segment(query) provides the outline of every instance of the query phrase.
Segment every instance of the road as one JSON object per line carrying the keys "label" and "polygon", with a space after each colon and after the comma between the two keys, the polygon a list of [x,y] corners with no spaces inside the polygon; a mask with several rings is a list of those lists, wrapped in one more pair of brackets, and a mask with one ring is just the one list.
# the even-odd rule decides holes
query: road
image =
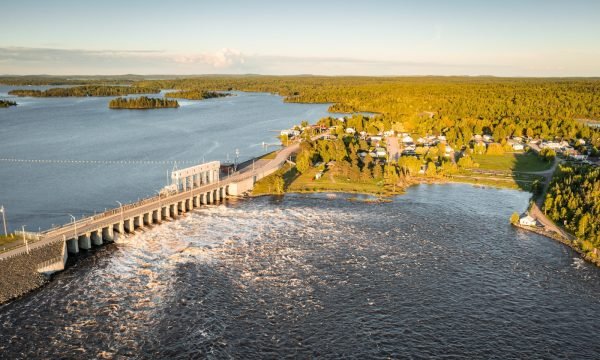
{"label": "road", "polygon": [[400,154],[398,138],[394,136],[392,137],[387,137],[386,141],[388,156],[389,161],[393,162],[397,162],[399,160]]}

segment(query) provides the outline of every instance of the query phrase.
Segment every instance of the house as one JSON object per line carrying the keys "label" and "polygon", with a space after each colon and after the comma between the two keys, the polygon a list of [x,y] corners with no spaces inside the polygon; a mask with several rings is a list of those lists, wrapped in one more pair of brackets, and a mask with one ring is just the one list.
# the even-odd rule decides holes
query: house
{"label": "house", "polygon": [[523,226],[535,226],[537,225],[537,221],[532,217],[529,215],[528,215],[521,217],[519,220],[519,224]]}
{"label": "house", "polygon": [[368,151],[363,150],[359,150],[358,152],[357,150],[357,155],[362,158],[366,157],[366,156],[368,153]]}
{"label": "house", "polygon": [[402,137],[402,141],[404,144],[411,143],[411,144],[415,142],[414,141],[412,137],[408,135],[406,135]]}
{"label": "house", "polygon": [[542,142],[540,146],[540,148],[544,149],[545,148],[549,148],[555,150],[559,149],[561,148],[561,144],[556,142]]}
{"label": "house", "polygon": [[369,142],[373,143],[374,142],[378,142],[382,141],[382,137],[377,135],[374,135],[369,137]]}
{"label": "house", "polygon": [[494,138],[493,140],[492,136],[488,135],[483,135],[483,141],[487,143],[494,142]]}
{"label": "house", "polygon": [[372,156],[374,157],[381,158],[385,158],[387,155],[386,149],[382,147],[376,147],[372,152]]}
{"label": "house", "polygon": [[323,173],[324,172],[320,171],[316,173],[314,177],[316,181],[317,180],[320,179],[322,177]]}
{"label": "house", "polygon": [[586,143],[587,142],[583,139],[578,139],[577,142],[578,145],[585,145]]}
{"label": "house", "polygon": [[441,136],[437,136],[437,140],[440,142],[445,142],[447,141],[446,136],[440,135]]}
{"label": "house", "polygon": [[473,142],[474,141],[477,142],[481,142],[483,141],[483,137],[481,135],[477,134],[472,137]]}
{"label": "house", "polygon": [[513,150],[518,151],[523,151],[524,149],[524,148],[523,144],[517,143],[513,143],[512,146]]}
{"label": "house", "polygon": [[346,128],[345,132],[348,134],[355,134],[356,132],[357,131],[353,128],[351,127],[347,127],[349,128]]}
{"label": "house", "polygon": [[514,142],[519,143],[523,142],[523,138],[519,136],[513,136],[512,139]]}
{"label": "house", "polygon": [[391,130],[387,130],[389,131],[386,131],[382,134],[386,137],[390,137],[395,135],[395,131]]}
{"label": "house", "polygon": [[344,117],[340,117],[336,119],[341,122],[345,122],[346,121]]}

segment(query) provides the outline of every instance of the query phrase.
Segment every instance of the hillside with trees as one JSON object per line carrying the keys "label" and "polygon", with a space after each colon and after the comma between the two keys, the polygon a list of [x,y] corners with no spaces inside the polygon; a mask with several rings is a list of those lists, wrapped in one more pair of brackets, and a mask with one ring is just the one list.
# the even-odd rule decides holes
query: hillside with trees
{"label": "hillside with trees", "polygon": [[110,109],[148,109],[171,108],[177,108],[180,106],[176,100],[173,100],[158,98],[141,97],[137,98],[124,98],[120,97],[114,99],[110,101],[109,106]]}
{"label": "hillside with trees", "polygon": [[550,186],[544,202],[544,211],[550,218],[570,231],[579,239],[579,245],[582,250],[589,252],[595,247],[600,249],[600,168],[587,166],[573,165],[561,165],[555,174]]}

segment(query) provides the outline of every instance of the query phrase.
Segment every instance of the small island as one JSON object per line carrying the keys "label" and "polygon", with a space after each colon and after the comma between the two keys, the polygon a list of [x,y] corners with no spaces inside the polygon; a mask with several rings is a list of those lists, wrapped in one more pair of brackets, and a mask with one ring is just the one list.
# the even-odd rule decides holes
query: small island
{"label": "small island", "polygon": [[12,95],[22,97],[89,97],[93,96],[97,97],[114,96],[123,96],[131,94],[154,94],[160,92],[160,88],[156,87],[138,86],[117,86],[95,85],[83,85],[85,86],[80,86],[61,88],[52,88],[43,91],[37,90],[20,89],[9,91],[9,95]]}
{"label": "small island", "polygon": [[178,108],[179,104],[177,100],[173,100],[158,98],[151,98],[143,96],[138,98],[124,98],[120,97],[114,99],[109,102],[109,109],[139,109],[141,110],[146,109],[171,108]]}
{"label": "small island", "polygon": [[0,100],[0,108],[7,108],[11,106],[16,106],[17,104],[16,102],[7,100]]}
{"label": "small island", "polygon": [[202,100],[212,98],[217,98],[231,96],[231,94],[227,93],[222,93],[213,91],[195,90],[186,90],[184,91],[179,91],[167,93],[166,92],[165,97],[172,98],[178,98],[192,100]]}

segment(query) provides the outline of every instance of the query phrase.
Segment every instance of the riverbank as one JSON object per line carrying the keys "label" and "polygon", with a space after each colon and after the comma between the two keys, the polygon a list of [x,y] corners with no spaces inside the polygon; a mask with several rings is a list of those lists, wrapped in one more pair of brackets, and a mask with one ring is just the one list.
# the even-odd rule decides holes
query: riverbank
{"label": "riverbank", "polygon": [[517,223],[512,225],[517,228],[536,233],[559,242],[569,247],[580,255],[583,259],[600,267],[600,259],[598,256],[594,257],[591,256],[580,248],[577,240],[572,241],[557,233],[553,231],[549,231],[544,228],[540,228],[529,226],[525,226]]}
{"label": "riverbank", "polygon": [[0,304],[2,304],[26,294],[44,285],[49,279],[45,276],[37,271],[38,264],[61,256],[63,246],[63,242],[57,242],[38,248],[32,249],[29,254],[23,253],[4,259],[0,260],[0,300]]}
{"label": "riverbank", "polygon": [[405,178],[396,185],[384,184],[384,180],[375,180],[367,182],[356,182],[325,173],[318,179],[314,178],[317,172],[315,168],[304,174],[299,174],[292,165],[287,166],[257,182],[250,196],[280,195],[287,193],[346,193],[368,195],[379,197],[386,197],[404,194],[408,188],[415,185],[430,184],[468,184],[478,187],[486,187],[516,190],[529,190],[515,179],[502,179],[468,176],[452,176],[442,177],[411,176]]}

